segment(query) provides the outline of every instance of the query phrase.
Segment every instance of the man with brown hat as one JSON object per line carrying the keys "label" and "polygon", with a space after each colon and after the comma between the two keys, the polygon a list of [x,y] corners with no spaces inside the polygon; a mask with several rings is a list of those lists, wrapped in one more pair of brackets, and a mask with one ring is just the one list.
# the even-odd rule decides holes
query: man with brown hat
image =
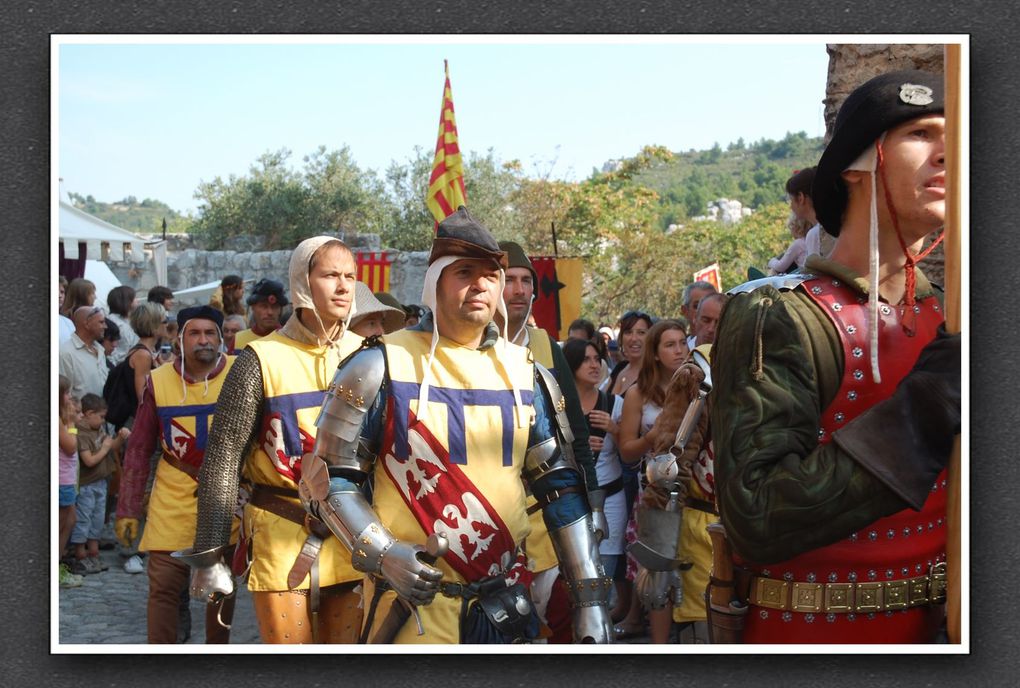
{"label": "man with brown hat", "polygon": [[[300,490],[306,505],[351,550],[354,567],[366,574],[366,623],[363,635],[369,642],[426,643],[498,643],[534,639],[539,625],[528,595],[529,572],[521,545],[529,530],[523,477],[537,497],[573,599],[577,641],[608,642],[610,626],[606,604],[609,582],[602,569],[582,474],[564,448],[571,440],[562,395],[551,374],[532,363],[528,350],[508,342],[492,321],[496,312],[506,312],[501,298],[507,257],[487,230],[462,207],[438,225],[423,288],[423,302],[432,311],[415,327],[369,340],[338,369],[320,414],[313,457],[306,457]],[[374,491],[371,505],[359,488],[371,479]],[[406,622],[413,612],[417,623]]]}
{"label": "man with brown hat", "polygon": [[402,307],[392,296],[385,292],[374,294],[368,286],[362,282],[357,282],[355,292],[355,298],[357,315],[351,319],[350,326],[352,331],[363,337],[376,336],[392,332],[404,327],[405,313]]}
{"label": "man with brown hat", "polygon": [[942,228],[945,214],[945,155],[942,76],[916,71],[883,74],[858,87],[841,106],[832,138],[818,164],[812,190],[815,211],[825,230],[838,238],[829,259],[809,257],[803,274],[769,278],[738,287],[724,310],[713,353],[712,427],[727,429],[716,436],[715,485],[721,517],[738,562],[752,574],[749,586],[737,595],[750,603],[743,638],[745,642],[838,643],[917,643],[934,641],[944,617],[946,522],[945,466],[960,425],[960,337],[945,334],[941,293],[915,268],[925,237]]}
{"label": "man with brown hat", "polygon": [[[566,412],[574,438],[571,448],[576,462],[583,470],[596,528],[600,541],[607,531],[603,509],[606,493],[598,484],[592,453],[589,444],[589,430],[579,401],[573,374],[558,343],[543,329],[529,326],[528,322],[536,296],[537,274],[524,249],[515,242],[502,240],[498,245],[507,255],[506,283],[503,292],[503,299],[506,306],[506,321],[510,342],[529,348],[536,362],[553,373],[566,401]],[[540,511],[531,496],[528,501],[532,531],[526,542],[526,553],[533,562],[534,577],[531,590],[539,616],[549,627],[553,642],[570,638],[569,615],[566,611],[566,596],[558,576],[557,560]],[[501,316],[497,313],[496,322],[501,325]]]}
{"label": "man with brown hat", "polygon": [[[233,572],[240,576],[244,570],[264,643],[355,643],[361,622],[360,574],[351,567],[350,553],[333,538],[323,524],[307,515],[298,496],[298,484],[316,437],[316,419],[325,392],[338,363],[360,346],[361,338],[347,330],[355,308],[356,262],[346,245],[331,236],[318,236],[302,241],[292,253],[289,270],[290,289],[296,312],[281,329],[250,342],[239,354],[222,387],[199,479],[197,522],[193,548],[176,554],[193,568],[191,594],[198,600],[215,599],[233,593],[234,581],[224,557],[238,500],[239,476],[243,473],[252,494],[244,509]],[[282,296],[282,285],[266,291]]]}

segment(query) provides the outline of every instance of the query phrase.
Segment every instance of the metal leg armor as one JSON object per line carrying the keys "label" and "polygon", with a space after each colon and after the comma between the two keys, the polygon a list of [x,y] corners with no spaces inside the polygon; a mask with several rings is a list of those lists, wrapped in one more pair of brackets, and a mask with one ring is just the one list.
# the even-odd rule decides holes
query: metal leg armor
{"label": "metal leg armor", "polygon": [[613,579],[606,576],[599,553],[598,544],[590,514],[581,519],[549,533],[571,601],[574,639],[576,643],[590,643],[607,644],[613,641],[612,623],[609,615],[608,598]]}

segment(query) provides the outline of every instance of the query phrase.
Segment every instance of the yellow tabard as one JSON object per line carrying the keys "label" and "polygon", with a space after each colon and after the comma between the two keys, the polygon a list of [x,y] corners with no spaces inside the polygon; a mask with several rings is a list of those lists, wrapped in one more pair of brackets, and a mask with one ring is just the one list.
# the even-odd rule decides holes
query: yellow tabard
{"label": "yellow tabard", "polygon": [[[424,544],[427,534],[406,502],[402,491],[407,490],[408,499],[428,512],[426,519],[449,535],[451,551],[437,563],[447,582],[465,580],[449,563],[455,556],[468,567],[483,568],[479,561],[497,559],[506,565],[513,553],[489,548],[500,538],[487,539],[491,532],[478,524],[489,519],[470,496],[451,486],[458,472],[474,485],[473,493],[482,496],[507,529],[510,549],[518,547],[529,531],[521,473],[533,414],[533,370],[527,349],[508,343],[504,354],[502,339],[488,350],[472,350],[440,337],[432,365],[428,407],[416,429],[408,429],[408,411],[418,414],[418,396],[431,341],[431,333],[403,330],[384,336],[390,381],[392,440],[383,444],[375,468],[374,506],[382,521],[398,539]],[[432,643],[458,643],[460,600],[438,596],[432,604],[419,608],[426,633],[418,637],[413,620],[403,627],[395,642]],[[525,401],[519,425],[510,379]],[[376,616],[377,623],[383,619],[393,594],[384,597]],[[496,571],[484,571],[476,580]]]}
{"label": "yellow tabard", "polygon": [[[673,607],[673,620],[678,623],[707,620],[705,605],[704,594],[708,584],[712,561],[712,544],[706,528],[710,524],[718,521],[719,517],[701,510],[685,506],[682,512],[682,517],[678,547],[678,556],[693,562],[693,567],[681,573],[683,593],[683,603],[679,606]],[[695,480],[690,480],[689,496],[702,501],[712,501],[711,496],[706,495]]]}
{"label": "yellow tabard", "polygon": [[[249,346],[259,357],[264,389],[263,414],[254,444],[244,466],[244,476],[254,482],[294,490],[293,504],[301,506],[296,494],[301,455],[313,450],[316,431],[315,424],[327,388],[340,361],[359,347],[363,339],[350,331],[341,340],[339,352],[329,347],[304,344],[275,332],[250,342]],[[245,506],[243,527],[252,544],[252,560],[248,586],[251,591],[282,591],[288,589],[287,577],[308,535],[302,525],[249,504]],[[320,587],[361,579],[362,575],[353,569],[349,552],[334,536],[324,541],[318,556]],[[308,589],[310,580],[307,575],[297,589]]]}
{"label": "yellow tabard", "polygon": [[262,337],[249,328],[238,332],[235,336],[234,352],[239,352],[249,343],[258,339],[262,338]]}
{"label": "yellow tabard", "polygon": [[[150,372],[158,422],[160,429],[160,446],[164,456],[169,455],[184,464],[200,467],[204,456],[208,431],[211,426],[217,398],[235,357],[228,356],[224,369],[208,381],[208,391],[204,381],[183,384],[180,374],[169,362]],[[161,458],[158,462],[139,551],[174,551],[191,547],[195,534],[197,513],[196,480]],[[236,539],[236,527],[231,540]]]}
{"label": "yellow tabard", "polygon": [[[558,560],[555,554],[541,510],[537,510],[529,516],[531,532],[527,538],[526,545],[527,556],[533,561],[533,570],[537,573],[550,569],[558,564]],[[532,352],[535,361],[555,373],[550,339],[545,330],[530,327],[527,327],[529,339],[528,346]],[[528,496],[527,503],[529,509],[538,503],[534,496]]]}

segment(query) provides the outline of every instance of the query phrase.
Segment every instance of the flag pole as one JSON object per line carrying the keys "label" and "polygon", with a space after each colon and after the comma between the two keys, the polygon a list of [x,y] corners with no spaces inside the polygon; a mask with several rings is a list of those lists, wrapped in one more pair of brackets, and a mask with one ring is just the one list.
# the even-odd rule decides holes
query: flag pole
{"label": "flag pole", "polygon": [[[945,302],[948,332],[955,333],[961,330],[961,237],[963,230],[961,223],[961,191],[964,181],[960,177],[960,162],[962,155],[962,140],[960,134],[960,101],[961,45],[947,43],[945,50],[946,187],[945,247]],[[961,574],[962,570],[961,551],[961,480],[962,474],[960,436],[957,435],[947,470],[947,635],[951,643],[961,643]]]}

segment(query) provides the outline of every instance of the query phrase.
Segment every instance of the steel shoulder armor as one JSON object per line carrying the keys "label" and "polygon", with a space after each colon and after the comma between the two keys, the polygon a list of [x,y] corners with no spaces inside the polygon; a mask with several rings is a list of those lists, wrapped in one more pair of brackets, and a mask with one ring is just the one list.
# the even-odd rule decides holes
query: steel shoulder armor
{"label": "steel shoulder armor", "polygon": [[377,453],[370,448],[370,439],[361,436],[362,428],[367,412],[375,401],[384,383],[386,368],[385,354],[381,345],[374,339],[369,344],[367,339],[365,345],[342,362],[327,389],[321,410],[315,422],[316,436],[313,454],[323,460],[328,466],[353,469],[366,475],[371,473]]}

